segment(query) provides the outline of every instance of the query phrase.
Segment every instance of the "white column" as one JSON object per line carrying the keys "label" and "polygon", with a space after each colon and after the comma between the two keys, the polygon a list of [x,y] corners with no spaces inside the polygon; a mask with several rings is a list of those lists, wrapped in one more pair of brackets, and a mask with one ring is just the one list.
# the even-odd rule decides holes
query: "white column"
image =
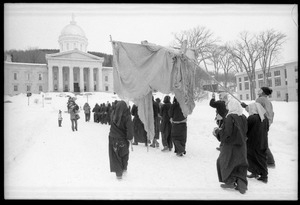
{"label": "white column", "polygon": [[80,92],[84,92],[84,80],[83,71],[83,67],[78,68],[80,69]]}
{"label": "white column", "polygon": [[53,71],[51,63],[48,67],[48,92],[53,92]]}
{"label": "white column", "polygon": [[94,85],[93,72],[93,68],[90,67],[89,70],[90,77],[89,78],[89,92],[90,92],[94,91]]}
{"label": "white column", "polygon": [[102,64],[101,67],[98,68],[98,91],[103,91],[103,87],[102,74]]}
{"label": "white column", "polygon": [[74,92],[74,80],[73,67],[69,67],[69,90],[70,92]]}
{"label": "white column", "polygon": [[59,92],[63,92],[63,70],[62,66],[58,66],[58,81],[59,79],[58,84],[58,90]]}

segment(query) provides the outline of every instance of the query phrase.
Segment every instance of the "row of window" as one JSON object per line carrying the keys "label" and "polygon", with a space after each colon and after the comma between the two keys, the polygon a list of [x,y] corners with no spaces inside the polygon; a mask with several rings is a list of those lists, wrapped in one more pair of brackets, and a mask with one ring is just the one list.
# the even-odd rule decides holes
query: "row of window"
{"label": "row of window", "polygon": [[[54,76],[54,80],[57,80],[58,78],[57,72],[56,74],[55,72],[53,78]],[[77,75],[74,75],[74,81],[76,82],[78,79]],[[65,73],[64,79],[68,79],[68,75],[69,74]],[[108,82],[108,76],[105,76],[105,82]],[[85,77],[85,81],[87,81],[87,75],[83,76]],[[94,79],[96,79],[96,74],[94,74]]]}
{"label": "row of window", "polygon": [[[274,85],[275,87],[280,86],[282,85],[281,81],[281,77],[275,77],[274,80]],[[250,82],[244,82],[244,84],[245,90],[249,90],[250,88]],[[267,85],[268,87],[272,87],[272,79],[267,79]],[[263,85],[263,80],[258,80],[258,87],[262,87]],[[243,83],[239,82],[239,89],[240,91],[244,89],[242,89],[242,84]],[[298,79],[296,76],[295,81],[295,83],[298,83]],[[254,81],[254,88],[256,88],[256,81]],[[285,82],[286,86],[288,83],[286,80]]]}
{"label": "row of window", "polygon": [[[31,92],[32,91],[31,88],[32,88],[31,85],[26,85],[26,90],[27,92]],[[17,91],[15,92],[19,91],[19,85],[14,85],[14,91]],[[41,85],[38,86],[39,89],[38,89],[41,93],[43,90],[43,86]]]}
{"label": "row of window", "polygon": [[[276,70],[275,72],[274,70],[274,77],[279,76],[280,76],[280,70]],[[261,73],[257,75],[258,80],[259,79],[262,79],[263,78],[263,74]],[[271,75],[272,77],[271,72],[268,72],[266,75],[267,78],[271,77]],[[298,66],[295,66],[294,69],[295,72],[298,72]],[[249,79],[247,75],[245,78],[244,76],[244,81],[249,81]],[[287,69],[284,69],[285,77],[287,77],[286,70]],[[241,82],[242,78],[239,78],[239,82]],[[254,78],[255,80],[255,75]]]}
{"label": "row of window", "polygon": [[[18,80],[19,78],[19,74],[16,72],[14,73],[13,74],[14,78],[13,76],[14,80]],[[32,74],[30,73],[26,73],[25,76],[26,76],[26,80],[31,80],[31,78]],[[38,80],[41,81],[43,80],[43,75],[44,74],[40,73],[38,75]]]}
{"label": "row of window", "polygon": [[[73,48],[77,48],[77,43],[73,43]],[[69,50],[69,43],[67,43],[66,46],[66,50]],[[82,44],[78,44],[80,45],[80,49],[82,52]],[[64,51],[63,46],[65,44],[61,44],[62,51],[63,49]]]}
{"label": "row of window", "polygon": [[[282,97],[281,92],[280,91],[276,91],[276,97],[277,99],[281,99]],[[246,95],[246,99],[245,100],[249,100],[250,100],[250,94],[246,94],[245,97]],[[243,100],[245,99],[243,99],[243,95],[241,93],[240,95],[240,100]],[[270,95],[270,98],[272,98],[272,95]]]}
{"label": "row of window", "polygon": [[[29,80],[27,81],[31,80],[31,75],[33,74],[29,73],[26,73],[26,80]],[[38,75],[38,80],[41,81],[43,80],[43,75],[44,74],[40,73]],[[14,80],[18,80],[19,78],[19,74],[15,72],[14,75]],[[58,79],[57,74],[58,73],[54,73],[54,80],[57,80]],[[105,82],[108,82],[108,76],[105,76]],[[75,75],[74,78],[75,81],[77,81],[77,75]],[[65,74],[65,79],[67,79],[67,74]],[[96,77],[94,74],[94,79],[96,79]]]}

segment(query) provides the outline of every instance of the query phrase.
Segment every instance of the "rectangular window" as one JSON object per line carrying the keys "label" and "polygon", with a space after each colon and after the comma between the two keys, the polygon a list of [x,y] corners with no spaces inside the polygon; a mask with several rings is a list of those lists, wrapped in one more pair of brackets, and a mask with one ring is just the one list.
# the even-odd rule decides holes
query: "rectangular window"
{"label": "rectangular window", "polygon": [[268,79],[267,82],[268,87],[272,87],[272,79]]}
{"label": "rectangular window", "polygon": [[274,71],[274,76],[280,76],[280,70],[276,71]]}
{"label": "rectangular window", "polygon": [[258,79],[262,79],[263,78],[263,74],[258,74]]}
{"label": "rectangular window", "polygon": [[29,92],[31,90],[31,86],[29,85],[27,85],[27,91]]}
{"label": "rectangular window", "polygon": [[258,85],[259,89],[261,87],[263,87],[263,80],[258,80]]}
{"label": "rectangular window", "polygon": [[40,84],[39,89],[39,91],[43,91],[43,88]]}
{"label": "rectangular window", "polygon": [[241,78],[239,78],[239,82],[241,82]]}
{"label": "rectangular window", "polygon": [[249,90],[249,82],[245,82],[245,90]]}
{"label": "rectangular window", "polygon": [[241,94],[240,96],[240,100],[243,100],[243,98]]}
{"label": "rectangular window", "polygon": [[242,83],[239,83],[239,90],[242,90]]}
{"label": "rectangular window", "polygon": [[298,83],[298,78],[297,79],[296,77],[295,82]]}
{"label": "rectangular window", "polygon": [[109,90],[107,85],[106,87],[105,85],[105,91],[108,91]]}
{"label": "rectangular window", "polygon": [[271,72],[269,72],[265,75],[268,77],[271,77]]}
{"label": "rectangular window", "polygon": [[43,78],[43,75],[40,73],[38,76],[38,80],[40,80],[40,82]]}
{"label": "rectangular window", "polygon": [[275,86],[281,86],[281,78],[279,77],[280,78],[275,78]]}
{"label": "rectangular window", "polygon": [[105,76],[105,81],[108,82],[108,76]]}
{"label": "rectangular window", "polygon": [[246,100],[249,100],[249,94],[246,94]]}
{"label": "rectangular window", "polygon": [[295,72],[298,72],[298,68],[299,67],[295,66]]}
{"label": "rectangular window", "polygon": [[17,73],[14,73],[14,80],[17,80]]}
{"label": "rectangular window", "polygon": [[248,77],[244,77],[244,81],[248,81]]}
{"label": "rectangular window", "polygon": [[18,86],[16,85],[14,85],[14,91],[18,91]]}
{"label": "rectangular window", "polygon": [[277,98],[281,98],[281,92],[279,91],[277,91]]}

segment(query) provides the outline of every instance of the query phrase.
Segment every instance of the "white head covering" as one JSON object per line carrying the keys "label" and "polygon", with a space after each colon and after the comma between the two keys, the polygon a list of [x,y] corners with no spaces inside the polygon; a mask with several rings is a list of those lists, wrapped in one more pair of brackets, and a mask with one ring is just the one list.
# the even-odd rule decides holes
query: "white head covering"
{"label": "white head covering", "polygon": [[247,112],[248,110],[249,115],[258,114],[259,114],[261,121],[263,121],[265,117],[264,115],[266,112],[266,111],[260,103],[257,103],[256,102],[249,104],[246,108]]}
{"label": "white head covering", "polygon": [[230,114],[235,114],[239,115],[239,116],[243,114],[243,109],[239,102],[236,100],[232,98],[228,101],[227,107],[228,111],[227,117]]}

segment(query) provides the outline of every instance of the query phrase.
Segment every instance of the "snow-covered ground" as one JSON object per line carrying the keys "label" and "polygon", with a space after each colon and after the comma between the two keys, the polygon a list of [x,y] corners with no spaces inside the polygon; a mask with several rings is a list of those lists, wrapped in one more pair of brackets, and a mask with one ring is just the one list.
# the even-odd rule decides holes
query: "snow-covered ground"
{"label": "snow-covered ground", "polygon": [[[134,145],[130,155],[127,175],[120,181],[116,180],[115,174],[110,172],[109,168],[108,147],[108,138],[109,126],[96,123],[93,123],[93,115],[90,122],[85,122],[83,112],[80,113],[81,118],[78,122],[78,132],[72,132],[70,118],[66,108],[68,97],[61,96],[57,93],[49,93],[43,103],[42,95],[33,95],[28,99],[24,93],[14,97],[4,96],[4,163],[4,193],[6,199],[120,199],[191,200],[298,200],[298,102],[273,102],[275,117],[269,132],[269,143],[276,162],[276,169],[269,169],[269,182],[265,184],[255,179],[248,179],[248,191],[243,195],[235,190],[222,189],[218,180],[216,168],[216,160],[219,154],[216,148],[219,143],[212,134],[212,130],[216,125],[214,121],[215,110],[209,106],[209,98],[196,103],[194,111],[188,118],[187,141],[187,154],[181,158],[177,157],[174,152],[161,152],[161,135],[160,137],[160,149],[149,147],[148,151],[144,144]],[[112,102],[119,97],[106,93],[94,93],[90,95],[77,95],[77,103],[82,107],[87,100],[92,108],[98,103]],[[57,115],[60,108],[63,112],[63,118],[62,127],[58,127]],[[164,95],[157,93],[155,97],[163,99]]]}

